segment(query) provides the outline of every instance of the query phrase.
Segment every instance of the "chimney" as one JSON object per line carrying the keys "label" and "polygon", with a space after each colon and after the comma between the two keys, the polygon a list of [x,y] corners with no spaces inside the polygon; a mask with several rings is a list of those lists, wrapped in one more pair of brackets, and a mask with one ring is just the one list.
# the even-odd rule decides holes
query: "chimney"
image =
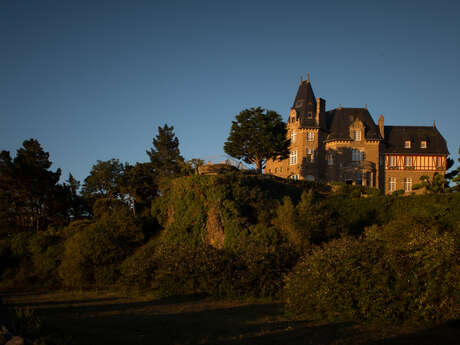
{"label": "chimney", "polygon": [[378,125],[380,134],[383,139],[384,137],[384,118],[383,114],[381,114],[378,120]]}
{"label": "chimney", "polygon": [[319,127],[323,127],[323,121],[325,110],[325,100],[319,97],[316,100],[316,116],[315,121],[316,119],[316,123]]}

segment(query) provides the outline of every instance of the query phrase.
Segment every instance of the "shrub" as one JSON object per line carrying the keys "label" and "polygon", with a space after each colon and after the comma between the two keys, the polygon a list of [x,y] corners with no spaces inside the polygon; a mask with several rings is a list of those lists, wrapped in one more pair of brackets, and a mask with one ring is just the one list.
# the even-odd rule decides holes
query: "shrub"
{"label": "shrub", "polygon": [[157,267],[154,278],[154,289],[162,296],[182,295],[189,294],[205,293],[213,295],[220,296],[231,294],[232,289],[233,277],[235,270],[234,264],[235,260],[228,252],[218,250],[209,246],[195,246],[183,244],[171,247],[166,245],[159,246],[156,252]]}
{"label": "shrub", "polygon": [[139,248],[130,256],[125,259],[121,265],[120,269],[121,271],[121,283],[128,288],[134,288],[141,290],[151,289],[155,271],[157,267],[157,261],[155,255],[155,250],[158,244],[158,238],[154,238]]}
{"label": "shrub", "polygon": [[430,229],[412,220],[405,219],[395,221],[383,227],[372,226],[361,239],[346,238],[333,241],[315,249],[301,260],[287,277],[284,292],[287,311],[316,318],[339,319],[343,318],[360,320],[367,319],[399,322],[409,320],[444,320],[455,317],[458,304],[458,289],[460,285],[460,277],[459,262],[454,249],[454,235],[448,232],[441,233],[436,229]]}

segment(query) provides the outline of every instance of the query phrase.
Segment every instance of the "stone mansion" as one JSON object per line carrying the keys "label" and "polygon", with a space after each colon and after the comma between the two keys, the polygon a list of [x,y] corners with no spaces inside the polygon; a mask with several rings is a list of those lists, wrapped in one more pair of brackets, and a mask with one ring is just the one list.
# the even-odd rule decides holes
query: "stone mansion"
{"label": "stone mansion", "polygon": [[288,135],[291,141],[289,158],[282,160],[267,160],[264,172],[284,178],[301,179],[325,182],[342,182],[379,188],[387,194],[397,190],[403,190],[407,193],[412,192],[412,186],[420,182],[420,177],[424,175],[432,176],[436,173],[445,174],[448,152],[446,142],[436,127],[434,122],[432,126],[388,126],[384,124],[384,116],[380,115],[377,126],[367,108],[338,108],[326,111],[326,101],[321,98],[315,98],[309,78],[305,81],[301,81],[287,123]]}

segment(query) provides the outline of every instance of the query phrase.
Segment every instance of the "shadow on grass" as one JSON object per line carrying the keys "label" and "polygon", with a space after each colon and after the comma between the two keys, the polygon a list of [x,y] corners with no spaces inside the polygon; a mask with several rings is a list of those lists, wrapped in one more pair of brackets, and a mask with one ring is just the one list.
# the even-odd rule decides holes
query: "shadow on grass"
{"label": "shadow on grass", "polygon": [[430,345],[434,344],[445,345],[456,345],[460,344],[460,319],[458,320],[452,320],[436,326],[416,332],[408,334],[393,337],[369,343],[369,345],[410,345],[414,344],[421,345]]}
{"label": "shadow on grass", "polygon": [[[393,344],[399,345],[416,344],[424,345],[433,344],[459,344],[459,323],[452,322],[410,334],[402,335],[360,325],[353,323],[315,323],[305,320],[292,320],[284,316],[281,303],[248,303],[212,300],[203,295],[190,295],[149,301],[140,301],[120,298],[116,300],[111,298],[75,299],[68,298],[63,302],[40,302],[38,312],[43,320],[61,334],[72,337],[74,344],[218,344],[222,345],[243,344],[313,344],[321,345],[344,344],[382,345]],[[63,303],[72,304],[66,307]]]}

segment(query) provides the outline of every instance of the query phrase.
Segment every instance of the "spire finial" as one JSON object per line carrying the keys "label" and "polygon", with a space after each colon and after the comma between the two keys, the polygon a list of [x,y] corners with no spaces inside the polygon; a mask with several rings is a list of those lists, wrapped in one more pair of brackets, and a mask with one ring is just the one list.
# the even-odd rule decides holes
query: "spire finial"
{"label": "spire finial", "polygon": [[436,126],[435,120],[433,120],[433,128],[437,127]]}
{"label": "spire finial", "polygon": [[302,75],[300,75],[300,84],[302,84],[303,80]]}
{"label": "spire finial", "polygon": [[307,82],[310,83],[310,75],[311,74],[307,73]]}

